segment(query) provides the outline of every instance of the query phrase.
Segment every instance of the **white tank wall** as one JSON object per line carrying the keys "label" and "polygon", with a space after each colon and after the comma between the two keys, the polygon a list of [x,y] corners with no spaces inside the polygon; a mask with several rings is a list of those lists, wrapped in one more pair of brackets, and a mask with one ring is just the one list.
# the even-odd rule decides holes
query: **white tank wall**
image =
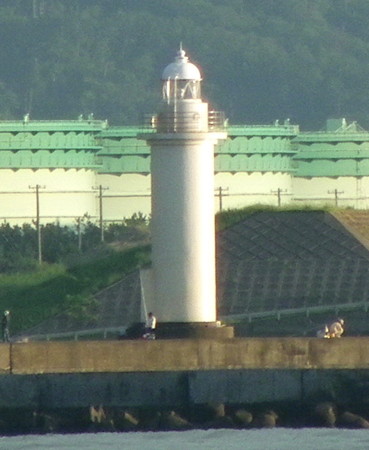
{"label": "white tank wall", "polygon": [[[23,169],[16,171],[5,169],[0,171],[0,220],[5,220],[12,224],[22,224],[34,220],[36,212],[36,193],[28,186],[45,185],[45,189],[40,189],[40,206],[41,222],[46,223],[59,219],[61,223],[75,223],[75,219],[87,213],[93,219],[99,219],[99,205],[98,192],[92,192],[92,187],[103,186],[103,214],[106,221],[113,221],[131,217],[135,213],[141,212],[147,216],[151,215],[151,176],[142,174],[100,175],[89,170],[63,169],[50,170],[46,169],[35,170]],[[218,187],[223,187],[222,209],[240,208],[258,203],[276,206],[278,201],[276,193],[278,188],[282,190],[281,197],[282,206],[291,202],[298,204],[308,203],[314,205],[335,205],[334,189],[338,190],[338,206],[369,209],[369,177],[343,177],[292,178],[289,174],[266,172],[245,173],[241,172],[236,173],[222,172],[215,175],[213,206],[219,211]],[[87,191],[77,193],[72,191]]]}
{"label": "white tank wall", "polygon": [[304,203],[314,205],[323,205],[321,204],[335,205],[335,196],[334,191],[338,190],[338,207],[350,207],[358,209],[369,209],[369,177],[339,177],[335,178],[329,177],[317,177],[313,178],[297,178],[293,179],[294,203]]}
{"label": "white tank wall", "polygon": [[[278,202],[276,192],[278,188],[282,190],[281,199],[282,206],[292,201],[291,175],[284,173],[261,172],[249,173],[241,172],[233,174],[228,172],[222,172],[215,175],[214,205],[216,213],[220,209],[219,186],[223,188],[222,203],[222,209],[240,208],[258,203],[277,206]],[[131,217],[135,213],[141,212],[149,217],[151,213],[151,175],[133,174],[111,175],[103,174],[96,177],[96,184],[108,189],[103,191],[103,204],[104,218],[108,221]]]}
{"label": "white tank wall", "polygon": [[155,298],[155,312],[162,322],[214,322],[216,318],[215,285],[215,242],[214,219],[214,169],[213,142],[209,140],[204,141],[184,140],[153,141],[151,165],[152,181],[152,252]]}
{"label": "white tank wall", "polygon": [[34,220],[36,216],[36,196],[35,189],[30,189],[29,185],[34,188],[37,184],[42,187],[39,191],[40,219],[42,223],[52,222],[59,219],[61,223],[75,223],[75,219],[82,216],[86,213],[92,217],[96,216],[96,206],[95,193],[91,190],[95,183],[95,174],[92,170],[60,169],[51,170],[45,169],[36,170],[24,169],[15,171],[4,169],[0,171],[0,220],[5,220],[11,224],[22,224]]}
{"label": "white tank wall", "polygon": [[149,217],[151,213],[151,175],[135,174],[123,174],[118,176],[105,174],[98,174],[96,177],[96,185],[100,185],[104,188],[103,193],[103,214],[104,220],[109,221],[120,220],[131,217],[135,213],[140,212]]}
{"label": "white tank wall", "polygon": [[[281,206],[291,203],[292,193],[292,178],[290,174],[278,172],[279,173],[269,172],[258,172],[250,173],[240,172],[233,174],[228,172],[216,173],[215,180],[215,192],[219,194],[219,187],[222,187],[223,192],[222,201],[222,210],[227,209],[240,208],[256,204],[265,204],[274,206],[278,205],[277,189],[281,189]],[[220,202],[219,195],[215,200],[215,208],[219,212]]]}

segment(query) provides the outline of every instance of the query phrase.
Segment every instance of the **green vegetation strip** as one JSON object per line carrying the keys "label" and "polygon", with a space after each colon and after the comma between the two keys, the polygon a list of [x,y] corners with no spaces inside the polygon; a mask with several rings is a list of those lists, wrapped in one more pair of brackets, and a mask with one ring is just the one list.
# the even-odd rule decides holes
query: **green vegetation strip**
{"label": "green vegetation strip", "polygon": [[90,301],[93,294],[105,287],[121,279],[124,275],[149,262],[150,258],[150,248],[146,246],[118,252],[112,250],[99,259],[95,258],[88,262],[68,267],[62,264],[48,265],[42,265],[37,271],[30,273],[23,273],[8,275],[0,274],[0,308],[10,310],[12,319],[11,326],[13,334],[36,325],[49,317],[66,310],[81,307]]}

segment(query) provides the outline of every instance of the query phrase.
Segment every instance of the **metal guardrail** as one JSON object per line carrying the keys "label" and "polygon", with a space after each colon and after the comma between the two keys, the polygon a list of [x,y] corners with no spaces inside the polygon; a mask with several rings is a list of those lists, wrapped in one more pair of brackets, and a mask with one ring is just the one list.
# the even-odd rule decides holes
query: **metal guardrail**
{"label": "metal guardrail", "polygon": [[[279,320],[284,316],[304,315],[309,318],[310,314],[329,313],[333,312],[338,316],[340,312],[347,311],[362,310],[368,313],[369,309],[369,302],[356,302],[341,304],[305,307],[275,310],[271,311],[253,312],[243,314],[227,315],[220,316],[219,319],[222,322],[242,322],[246,321],[250,324],[253,320],[262,319],[275,318]],[[16,336],[11,340],[15,342],[39,341],[66,340],[71,339],[77,341],[82,337],[91,336],[100,336],[106,340],[110,334],[115,334],[123,336],[128,328],[123,326],[121,327],[109,327],[74,331],[58,333],[53,333],[21,335]]]}
{"label": "metal guardrail", "polygon": [[126,331],[127,327],[106,327],[104,328],[88,329],[75,331],[56,333],[34,334],[25,335],[27,334],[17,335],[12,338],[12,341],[19,342],[26,342],[30,340],[35,341],[39,341],[44,340],[49,341],[54,340],[63,339],[67,340],[71,338],[76,341],[78,341],[80,337],[89,336],[96,336],[101,335],[106,340],[109,334],[113,334],[124,335]]}
{"label": "metal guardrail", "polygon": [[281,124],[275,125],[269,124],[271,125],[260,124],[262,125],[254,124],[247,124],[243,125],[235,124],[230,124],[229,127],[233,129],[279,129],[286,130],[297,133],[299,132],[299,125],[287,125]]}
{"label": "metal guardrail", "polygon": [[18,120],[0,120],[0,130],[5,131],[11,130],[12,131],[44,131],[51,130],[55,131],[64,130],[77,130],[81,128],[88,130],[94,130],[99,131],[104,130],[108,127],[108,123],[105,120],[87,119],[81,120],[32,120],[26,121]]}
{"label": "metal guardrail", "polygon": [[208,124],[209,130],[223,130],[227,127],[227,122],[225,118],[225,115],[223,111],[209,111],[208,114]]}
{"label": "metal guardrail", "polygon": [[330,132],[318,131],[316,132],[308,132],[300,133],[296,138],[296,142],[301,143],[308,142],[312,142],[319,141],[317,142],[341,141],[345,142],[346,141],[367,141],[369,138],[369,132]]}
{"label": "metal guardrail", "polygon": [[368,131],[364,129],[353,129],[348,128],[346,129],[339,129],[335,131],[317,130],[319,131],[305,131],[300,133],[300,135],[304,137],[307,136],[322,135],[333,136],[349,136],[351,137],[356,135],[361,137],[364,136],[368,137],[369,131]]}
{"label": "metal guardrail", "polygon": [[331,305],[314,306],[308,307],[284,309],[280,309],[271,311],[253,312],[243,314],[227,315],[222,316],[218,319],[225,322],[234,321],[234,322],[247,320],[250,323],[256,319],[275,318],[280,320],[282,316],[288,316],[305,314],[307,318],[312,314],[324,313],[333,311],[337,315],[343,311],[363,309],[366,313],[369,309],[369,302],[353,302],[355,303],[350,303]]}
{"label": "metal guardrail", "polygon": [[144,116],[144,120],[143,127],[144,131],[149,131],[161,133],[201,132],[214,131],[223,131],[226,127],[226,122],[224,112],[220,111],[209,111],[208,113],[207,122],[203,120],[200,114],[196,112],[174,112],[170,111],[152,115],[148,114]]}

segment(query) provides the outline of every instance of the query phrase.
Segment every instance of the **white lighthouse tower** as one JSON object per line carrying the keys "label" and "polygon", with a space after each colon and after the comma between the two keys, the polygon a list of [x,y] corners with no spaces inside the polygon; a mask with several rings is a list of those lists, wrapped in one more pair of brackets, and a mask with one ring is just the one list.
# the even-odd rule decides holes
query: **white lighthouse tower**
{"label": "white lighthouse tower", "polygon": [[174,61],[165,68],[162,75],[162,105],[159,113],[154,119],[155,132],[145,137],[151,147],[152,209],[152,269],[153,285],[152,308],[160,323],[190,324],[193,327],[212,327],[216,322],[215,244],[214,209],[214,146],[218,140],[227,138],[223,128],[224,120],[222,114],[208,111],[208,104],[201,100],[201,75],[199,69],[190,61],[181,47]]}

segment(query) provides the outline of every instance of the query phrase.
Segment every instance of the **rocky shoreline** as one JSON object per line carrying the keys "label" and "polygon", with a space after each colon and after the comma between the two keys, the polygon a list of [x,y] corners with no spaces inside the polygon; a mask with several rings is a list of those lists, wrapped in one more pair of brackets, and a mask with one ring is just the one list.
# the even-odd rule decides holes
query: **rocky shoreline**
{"label": "rocky shoreline", "polygon": [[37,411],[12,409],[0,410],[0,435],[36,434],[57,433],[77,433],[155,431],[181,431],[197,429],[249,429],[283,427],[291,428],[319,427],[360,429],[369,428],[369,407],[362,405],[338,405],[332,402],[326,401],[312,404],[308,404],[228,405],[223,404],[209,405],[199,405],[174,410],[147,407],[133,408],[105,407],[101,405],[70,409]]}

